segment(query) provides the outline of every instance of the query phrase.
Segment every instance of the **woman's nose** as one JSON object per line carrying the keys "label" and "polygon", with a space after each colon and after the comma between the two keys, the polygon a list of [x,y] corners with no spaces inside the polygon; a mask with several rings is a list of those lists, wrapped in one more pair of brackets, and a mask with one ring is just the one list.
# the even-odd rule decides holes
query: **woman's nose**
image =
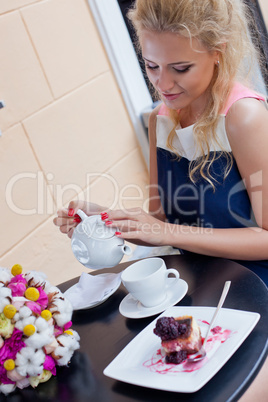
{"label": "woman's nose", "polygon": [[157,82],[157,86],[160,91],[163,92],[167,92],[171,90],[174,86],[174,81],[170,74],[167,73],[162,71],[159,75]]}

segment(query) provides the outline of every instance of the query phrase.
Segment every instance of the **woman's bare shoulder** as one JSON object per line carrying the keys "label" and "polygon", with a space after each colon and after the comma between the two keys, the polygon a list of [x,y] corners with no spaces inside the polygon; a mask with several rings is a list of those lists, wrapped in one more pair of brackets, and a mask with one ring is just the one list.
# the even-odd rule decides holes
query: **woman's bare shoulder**
{"label": "woman's bare shoulder", "polygon": [[233,141],[245,139],[246,135],[252,135],[253,130],[258,130],[260,136],[264,129],[267,130],[268,118],[268,111],[264,103],[256,99],[252,98],[244,98],[234,103],[230,109],[226,117],[226,127],[227,133],[229,140]]}

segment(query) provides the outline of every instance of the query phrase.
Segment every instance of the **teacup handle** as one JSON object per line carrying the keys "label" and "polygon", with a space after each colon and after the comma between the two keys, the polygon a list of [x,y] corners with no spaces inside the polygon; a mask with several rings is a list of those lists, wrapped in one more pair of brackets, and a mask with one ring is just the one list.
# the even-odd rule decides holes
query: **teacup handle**
{"label": "teacup handle", "polygon": [[166,283],[166,287],[174,286],[178,281],[180,279],[180,275],[178,271],[175,269],[167,269],[166,272],[166,280],[170,274],[174,274],[176,279],[175,279],[169,286],[168,283]]}

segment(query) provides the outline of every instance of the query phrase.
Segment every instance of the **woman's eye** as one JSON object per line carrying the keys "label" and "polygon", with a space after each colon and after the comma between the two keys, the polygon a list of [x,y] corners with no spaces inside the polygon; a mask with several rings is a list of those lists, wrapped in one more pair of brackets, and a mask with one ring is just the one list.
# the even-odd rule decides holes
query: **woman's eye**
{"label": "woman's eye", "polygon": [[188,66],[182,69],[183,68],[175,68],[174,66],[174,70],[179,73],[184,73],[190,70],[191,66]]}
{"label": "woman's eye", "polygon": [[153,70],[155,70],[159,67],[158,66],[154,66],[146,64],[146,66],[145,64],[146,68]]}

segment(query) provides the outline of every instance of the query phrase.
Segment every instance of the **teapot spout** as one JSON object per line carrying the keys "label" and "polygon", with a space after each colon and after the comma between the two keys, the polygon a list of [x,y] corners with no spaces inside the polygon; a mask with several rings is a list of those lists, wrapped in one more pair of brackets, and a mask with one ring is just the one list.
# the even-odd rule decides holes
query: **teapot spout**
{"label": "teapot spout", "polygon": [[123,244],[121,247],[122,252],[126,255],[130,255],[132,252],[132,251],[131,247],[127,246],[129,245]]}

